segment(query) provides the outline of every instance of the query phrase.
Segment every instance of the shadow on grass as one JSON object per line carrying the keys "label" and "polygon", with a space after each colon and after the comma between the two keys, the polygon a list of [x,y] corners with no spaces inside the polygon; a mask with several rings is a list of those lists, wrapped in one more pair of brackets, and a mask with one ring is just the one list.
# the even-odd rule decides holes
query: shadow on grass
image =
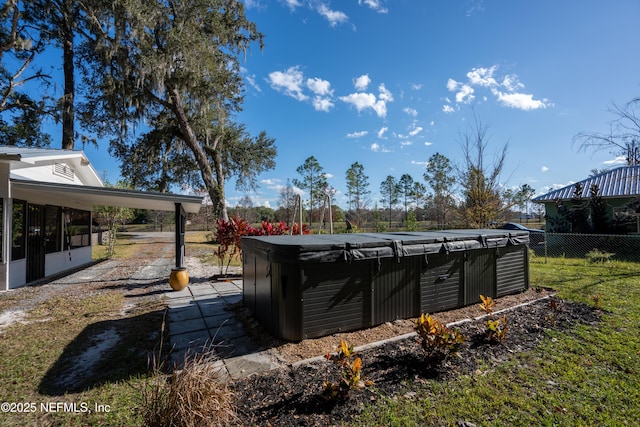
{"label": "shadow on grass", "polygon": [[[37,388],[42,395],[61,396],[67,393],[76,393],[91,389],[103,383],[126,381],[133,377],[146,375],[154,368],[150,365],[153,355],[158,353],[160,342],[168,342],[160,339],[165,310],[159,310],[133,317],[97,322],[89,325],[70,343],[66,347],[61,355],[45,374]],[[162,354],[168,354],[163,348]]]}

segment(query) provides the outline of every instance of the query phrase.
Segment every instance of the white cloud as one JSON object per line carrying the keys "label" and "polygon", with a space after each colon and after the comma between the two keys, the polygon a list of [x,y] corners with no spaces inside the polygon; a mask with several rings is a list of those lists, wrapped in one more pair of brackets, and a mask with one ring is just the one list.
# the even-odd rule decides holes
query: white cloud
{"label": "white cloud", "polygon": [[371,83],[371,79],[369,78],[368,74],[366,74],[358,77],[353,81],[355,89],[359,91],[363,91],[367,89],[368,85]]}
{"label": "white cloud", "polygon": [[401,141],[400,143],[401,147],[408,146],[410,146],[414,144],[412,143],[414,142],[406,140],[408,141]]}
{"label": "white cloud", "polygon": [[364,4],[379,13],[387,13],[388,11],[382,4],[382,2],[378,0],[358,0],[358,5]]}
{"label": "white cloud", "polygon": [[348,21],[348,16],[344,13],[340,11],[331,10],[324,4],[319,4],[317,11],[328,20],[331,27],[334,27],[340,24],[344,23]]}
{"label": "white cloud", "polygon": [[460,90],[456,93],[455,98],[457,103],[468,103],[472,102],[474,98],[475,99],[474,93],[474,89],[470,86],[466,84],[464,84],[460,86]]}
{"label": "white cloud", "polygon": [[[474,68],[465,74],[468,80],[467,83],[459,82],[451,78],[447,80],[446,87],[449,92],[456,92],[454,101],[458,104],[467,104],[471,102],[475,99],[475,92],[476,88],[489,88],[491,93],[498,101],[501,105],[526,111],[551,107],[555,105],[546,98],[541,99],[534,99],[534,95],[519,92],[525,87],[515,74],[508,74],[501,77],[497,76],[498,65],[494,65],[490,67],[482,67]],[[450,113],[454,111],[453,107],[449,106],[444,106],[442,110],[446,113]],[[487,101],[488,99],[486,95],[482,95],[482,100]]]}
{"label": "white cloud", "polygon": [[327,179],[331,179],[334,178],[334,175],[330,173],[324,173],[324,177]]}
{"label": "white cloud", "polygon": [[412,90],[420,90],[423,86],[423,84],[412,84],[411,87]]}
{"label": "white cloud", "polygon": [[455,112],[455,109],[449,105],[444,104],[442,110],[446,113],[451,113]]}
{"label": "white cloud", "polygon": [[330,98],[326,98],[318,96],[317,96],[313,99],[312,103],[316,111],[321,111],[326,112],[330,111],[330,109],[334,107],[334,103],[332,102]]}
{"label": "white cloud", "polygon": [[542,166],[541,168],[541,172],[543,172],[543,173],[548,171],[550,169],[546,166]]}
{"label": "white cloud", "polygon": [[302,5],[302,3],[298,0],[284,0],[284,3],[288,6],[290,10],[295,10],[295,8],[303,6]]}
{"label": "white cloud", "polygon": [[384,84],[380,84],[378,88],[379,92],[379,99],[380,99],[386,102],[390,102],[394,101],[392,93],[387,89],[386,88]]}
{"label": "white cloud", "polygon": [[269,74],[269,81],[272,88],[299,101],[306,101],[310,97],[303,92],[305,86],[312,91],[316,95],[311,102],[316,111],[321,111],[328,112],[335,106],[331,98],[334,92],[329,81],[318,78],[309,78],[305,81],[303,73],[300,69],[300,66],[294,66],[282,71],[275,71]]}
{"label": "white cloud", "polygon": [[623,165],[627,163],[627,161],[626,156],[619,156],[611,160],[603,161],[602,163],[605,165],[611,166],[612,165]]}
{"label": "white cloud", "polygon": [[411,164],[421,166],[425,166],[429,163],[425,161],[419,161],[413,160],[412,159]]}
{"label": "white cloud", "polygon": [[425,141],[424,144],[425,146],[429,146],[433,145],[433,143],[428,141]]}
{"label": "white cloud", "polygon": [[[357,92],[349,95],[340,97],[339,99],[344,102],[351,104],[360,112],[365,109],[371,108],[379,117],[384,118],[387,112],[386,103],[389,97],[386,93],[381,93],[381,99],[377,99],[375,95],[370,93]],[[384,89],[384,85],[381,85],[381,89]],[[392,96],[390,100],[393,100]]]}
{"label": "white cloud", "polygon": [[292,97],[297,100],[302,101],[308,99],[308,96],[303,93],[303,73],[300,71],[299,66],[294,66],[285,70],[284,72],[280,71],[276,71],[269,73],[269,80],[271,87],[286,94],[287,95]]}
{"label": "white cloud", "polygon": [[307,87],[315,93],[315,94],[325,96],[333,96],[333,91],[331,88],[331,84],[329,81],[318,78],[308,78],[306,82]]}
{"label": "white cloud", "polygon": [[423,128],[421,127],[414,127],[414,129],[409,132],[409,136],[413,137],[414,136],[415,136],[421,132],[422,132]]}
{"label": "white cloud", "polygon": [[373,108],[373,106],[376,102],[376,98],[374,94],[358,92],[345,96],[340,97],[340,100],[351,104],[355,106],[358,111],[360,111],[366,108]]}
{"label": "white cloud", "polygon": [[468,71],[467,76],[471,85],[478,86],[492,87],[497,85],[497,81],[492,77],[497,68],[497,64],[493,66],[489,68],[479,67],[481,68],[473,68],[469,73]]}
{"label": "white cloud", "polygon": [[517,75],[513,74],[509,74],[511,75],[506,75],[503,79],[502,84],[508,91],[513,92],[514,92],[523,88],[525,88],[523,84],[518,81]]}
{"label": "white cloud", "polygon": [[370,149],[375,152],[389,153],[393,151],[389,149],[382,145],[376,143],[372,143],[370,146]]}
{"label": "white cloud", "polygon": [[377,134],[378,138],[383,138],[385,133],[388,131],[388,127],[382,127],[378,132]]}
{"label": "white cloud", "polygon": [[429,125],[431,126],[435,126],[435,121],[433,120],[431,121],[430,121]]}
{"label": "white cloud", "polygon": [[254,88],[257,92],[262,92],[262,91],[261,87],[257,84],[255,77],[255,75],[248,75],[245,77],[250,86]]}
{"label": "white cloud", "polygon": [[282,181],[279,179],[264,179],[260,180],[260,183],[267,186],[273,186],[277,185]]}
{"label": "white cloud", "polygon": [[519,109],[526,111],[549,107],[554,105],[545,98],[541,100],[534,100],[532,94],[516,93],[504,93],[494,89],[493,92],[501,104],[508,107]]}
{"label": "white cloud", "polygon": [[368,131],[357,131],[355,132],[346,134],[347,138],[360,138],[366,136],[368,133]]}
{"label": "white cloud", "polygon": [[417,110],[416,110],[412,108],[407,107],[403,109],[403,113],[404,112],[409,115],[413,117],[417,117],[418,113]]}

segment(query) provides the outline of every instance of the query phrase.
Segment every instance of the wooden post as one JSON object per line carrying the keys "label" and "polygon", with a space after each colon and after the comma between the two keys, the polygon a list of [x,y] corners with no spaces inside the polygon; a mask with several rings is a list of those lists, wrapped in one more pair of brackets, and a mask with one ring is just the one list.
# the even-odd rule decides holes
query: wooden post
{"label": "wooden post", "polygon": [[181,203],[175,203],[175,239],[176,261],[176,268],[184,268],[185,244],[185,231],[186,215]]}

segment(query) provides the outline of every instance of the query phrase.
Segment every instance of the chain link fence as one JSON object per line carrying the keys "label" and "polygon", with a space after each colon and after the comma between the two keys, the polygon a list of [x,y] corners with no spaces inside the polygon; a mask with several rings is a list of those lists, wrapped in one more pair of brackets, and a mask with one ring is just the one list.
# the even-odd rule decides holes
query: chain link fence
{"label": "chain link fence", "polygon": [[530,237],[530,247],[536,256],[548,258],[559,257],[588,259],[592,261],[599,261],[616,260],[640,262],[640,235],[581,234],[555,233],[544,232]]}

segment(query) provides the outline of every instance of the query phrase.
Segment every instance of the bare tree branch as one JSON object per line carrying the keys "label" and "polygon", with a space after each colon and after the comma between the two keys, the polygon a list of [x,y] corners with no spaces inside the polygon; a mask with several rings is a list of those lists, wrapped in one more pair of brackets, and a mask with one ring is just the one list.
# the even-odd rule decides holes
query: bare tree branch
{"label": "bare tree branch", "polygon": [[618,156],[625,156],[627,165],[635,165],[640,164],[640,96],[633,99],[621,107],[615,103],[607,110],[616,117],[609,124],[609,133],[583,131],[574,136],[572,145],[578,145],[578,151],[584,152],[591,151],[607,151],[612,154]]}

